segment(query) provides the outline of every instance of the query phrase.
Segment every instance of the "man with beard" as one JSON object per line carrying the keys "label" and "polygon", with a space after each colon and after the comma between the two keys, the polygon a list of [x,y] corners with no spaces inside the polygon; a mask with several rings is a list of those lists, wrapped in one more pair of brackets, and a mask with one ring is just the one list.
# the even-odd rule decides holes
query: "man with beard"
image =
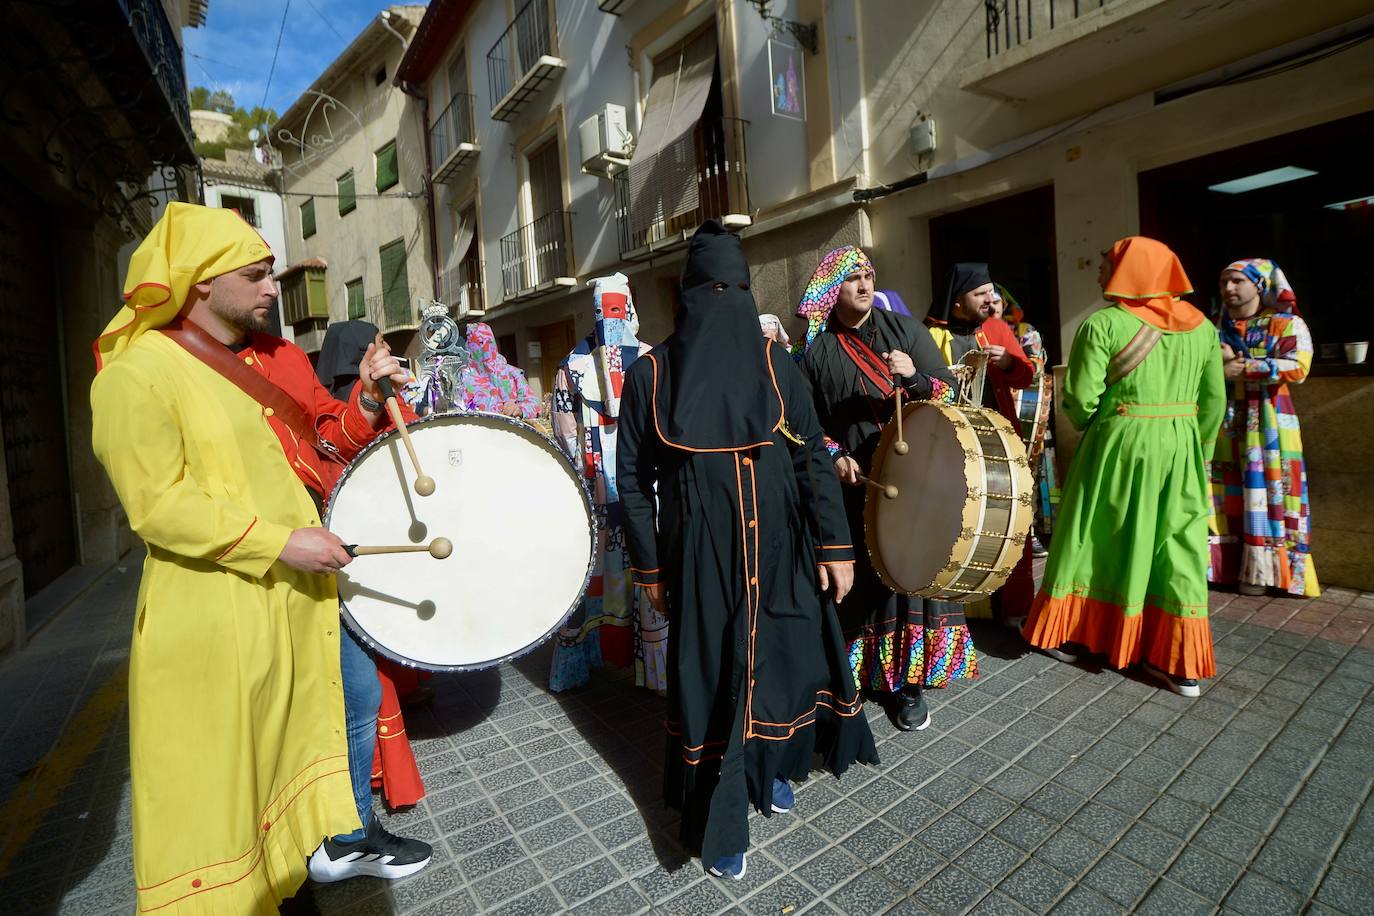
{"label": "man with beard", "polygon": [[710,220],[692,238],[681,282],[682,299],[673,336],[631,365],[620,404],[618,475],[634,578],[670,622],[665,801],[682,811],[683,838],[716,876],[744,876],[750,803],[765,816],[789,811],[794,801],[789,781],[807,776],[814,751],[837,777],[853,762],[877,763],[875,747],[846,659],[829,589],[841,600],[853,581],[853,551],[839,491],[804,379],[785,349],[762,337],[739,239]]}
{"label": "man with beard", "polygon": [[[307,356],[294,345],[266,333],[277,293],[270,249],[235,212],[173,202],[131,258],[123,308],[94,346],[98,372],[91,391],[94,451],[107,470],[132,527],[148,546],[130,657],[129,691],[134,863],[140,911],[175,906],[227,912],[264,912],[293,894],[306,877],[306,857],[319,843],[337,878],[359,873],[395,877],[421,869],[431,857],[429,845],[393,837],[356,803],[351,788],[335,573],[352,560],[338,537],[320,527],[319,503],[329,463],[356,454],[382,427],[378,379],[404,377],[386,347],[370,347],[362,361],[360,393],[347,405],[332,399],[316,380]],[[360,762],[365,785],[372,759]]]}
{"label": "man with beard", "polygon": [[[834,475],[847,485],[843,492],[850,530],[862,541],[866,492],[861,475],[867,475],[884,425],[893,417],[896,384],[907,398],[952,401],[958,386],[927,331],[915,320],[875,306],[873,265],[863,250],[850,246],[831,251],[818,265],[798,307],[798,315],[808,319],[810,339],[801,367],[810,380],[818,416],[831,444]],[[860,688],[880,698],[898,730],[924,730],[931,720],[922,690],[977,675],[975,650],[960,605],[896,594],[881,582],[864,545],[858,545],[854,588],[838,609],[854,676]]]}
{"label": "man with beard", "polygon": [[[1034,381],[1035,369],[1008,324],[994,317],[994,301],[998,296],[986,263],[963,262],[954,264],[948,275],[944,298],[935,302],[925,320],[946,362],[954,366],[972,351],[983,350],[988,360],[982,406],[996,410],[1019,430],[1013,389],[1026,389]],[[1019,629],[1035,597],[1035,585],[1032,568],[1033,548],[1028,538],[1021,557],[1004,586],[993,596],[992,605],[997,617],[1007,625]]]}

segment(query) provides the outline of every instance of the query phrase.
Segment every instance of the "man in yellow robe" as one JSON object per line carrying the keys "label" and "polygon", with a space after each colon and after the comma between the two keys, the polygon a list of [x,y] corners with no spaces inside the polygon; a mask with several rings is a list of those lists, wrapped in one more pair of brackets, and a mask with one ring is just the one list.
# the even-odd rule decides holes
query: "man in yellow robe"
{"label": "man in yellow robe", "polygon": [[[262,330],[276,294],[271,251],[235,212],[173,203],[131,259],[123,309],[95,345],[98,373],[92,387],[93,447],[113,482],[133,529],[147,545],[130,660],[130,739],[135,874],[139,912],[270,913],[306,879],[306,858],[325,838],[361,829],[350,780],[340,665],[340,623],[334,573],[351,560],[338,538],[320,526],[320,513],[296,474],[269,419],[274,413],[159,330],[181,315],[212,331]],[[389,359],[372,364],[378,378],[394,367]]]}

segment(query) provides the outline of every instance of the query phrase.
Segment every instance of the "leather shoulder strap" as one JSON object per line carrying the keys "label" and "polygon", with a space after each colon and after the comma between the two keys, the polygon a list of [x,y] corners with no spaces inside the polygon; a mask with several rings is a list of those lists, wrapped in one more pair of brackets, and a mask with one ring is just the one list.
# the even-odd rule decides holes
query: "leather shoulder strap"
{"label": "leather shoulder strap", "polygon": [[1128,343],[1112,357],[1108,365],[1106,376],[1106,385],[1110,387],[1126,377],[1142,363],[1162,337],[1162,332],[1150,325],[1142,325]]}
{"label": "leather shoulder strap", "polygon": [[273,415],[287,425],[300,440],[319,447],[319,441],[312,422],[304,409],[282,389],[247,365],[226,347],[193,322],[179,317],[159,330],[192,355],[238,387],[265,408],[270,408]]}

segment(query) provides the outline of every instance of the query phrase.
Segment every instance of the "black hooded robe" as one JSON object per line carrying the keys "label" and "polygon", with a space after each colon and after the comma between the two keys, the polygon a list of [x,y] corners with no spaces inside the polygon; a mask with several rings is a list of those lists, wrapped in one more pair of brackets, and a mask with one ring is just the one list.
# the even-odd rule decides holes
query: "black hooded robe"
{"label": "black hooded robe", "polygon": [[[895,594],[878,578],[863,540],[865,500],[870,488],[862,486],[842,487],[849,526],[856,538],[855,585],[838,612],[856,678],[862,688],[879,693],[899,692],[904,686],[941,687],[956,679],[977,677],[976,655],[961,605]],[[902,381],[906,398],[921,400],[957,391],[957,383],[928,330],[912,318],[875,309],[856,332],[845,327],[833,316],[805,354],[801,365],[811,384],[820,421],[827,435],[868,474],[883,426],[892,418],[894,398],[881,397],[840,344],[839,334],[853,335],[877,355],[897,349],[911,356],[917,374]]]}
{"label": "black hooded robe", "polygon": [[[761,337],[738,240],[707,224],[693,241],[676,335],[631,365],[622,396],[618,448],[618,480],[636,583],[665,585],[670,617],[665,801],[682,812],[682,839],[709,863],[748,849],[748,804],[770,816],[773,778],[805,779],[816,751],[837,776],[853,762],[877,763],[876,749],[851,674],[833,602],[819,593],[816,563],[851,561],[852,549],[839,490],[804,378],[785,350]],[[742,266],[745,278],[726,292],[693,282],[694,270],[719,277]],[[719,237],[696,244],[708,230]],[[725,401],[733,383],[740,397]]]}

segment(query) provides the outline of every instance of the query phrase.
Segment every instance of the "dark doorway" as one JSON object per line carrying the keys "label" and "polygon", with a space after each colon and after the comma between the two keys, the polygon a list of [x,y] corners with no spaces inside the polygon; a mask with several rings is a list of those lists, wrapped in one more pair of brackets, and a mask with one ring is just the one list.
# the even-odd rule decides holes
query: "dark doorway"
{"label": "dark doorway", "polygon": [[962,261],[988,262],[994,280],[1009,290],[1024,309],[1027,321],[1040,331],[1052,365],[1061,362],[1055,238],[1054,191],[1050,185],[933,218],[930,222],[932,289],[935,296],[943,296],[946,273],[952,264]]}
{"label": "dark doorway", "polygon": [[53,282],[53,247],[51,227],[41,220],[46,207],[22,191],[20,183],[0,175],[6,193],[0,199],[0,338],[6,342],[6,358],[0,362],[0,410],[15,549],[22,567],[25,598],[30,597],[75,564],[76,552],[67,448],[63,377],[59,354],[61,307]]}
{"label": "dark doorway", "polygon": [[[1344,361],[1341,343],[1374,338],[1374,311],[1369,308],[1369,291],[1374,281],[1374,173],[1369,168],[1370,149],[1374,147],[1374,111],[1139,174],[1141,232],[1166,242],[1179,254],[1197,292],[1189,299],[1215,318],[1219,310],[1218,277],[1223,266],[1240,258],[1263,257],[1278,262],[1297,294],[1299,307],[1312,333],[1319,361]],[[1252,190],[1227,193],[1209,188],[1239,179],[1248,179],[1280,169],[1293,169],[1314,173]],[[1270,179],[1299,174],[1287,171]]]}

